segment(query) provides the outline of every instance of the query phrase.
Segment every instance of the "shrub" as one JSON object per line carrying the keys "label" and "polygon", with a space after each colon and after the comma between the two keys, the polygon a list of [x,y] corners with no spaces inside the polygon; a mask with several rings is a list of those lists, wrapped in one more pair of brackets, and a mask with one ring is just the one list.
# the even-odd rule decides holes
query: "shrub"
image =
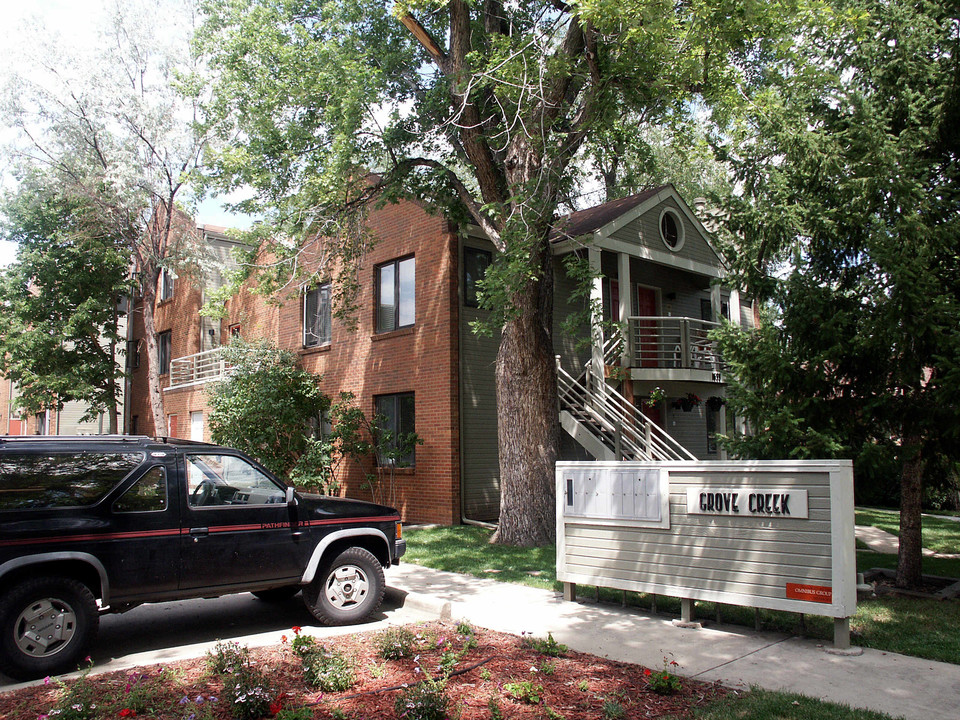
{"label": "shrub", "polygon": [[231,707],[231,717],[235,720],[258,720],[268,714],[274,693],[266,673],[247,663],[229,669],[222,675],[223,685],[223,699]]}
{"label": "shrub", "polygon": [[305,680],[311,685],[325,692],[340,692],[348,689],[354,685],[355,679],[352,663],[345,654],[337,650],[328,650],[323,646],[318,646],[302,655],[303,671]]}
{"label": "shrub", "polygon": [[512,697],[516,700],[529,704],[540,704],[543,698],[543,687],[528,681],[517,681],[519,682],[508,683],[504,685],[504,690]]}
{"label": "shrub", "polygon": [[374,637],[374,644],[380,657],[387,660],[395,660],[412,656],[416,649],[417,637],[410,629],[403,627],[390,628],[379,633]]}
{"label": "shrub", "polygon": [[249,648],[242,646],[236,642],[218,642],[213,650],[209,651],[206,656],[206,665],[210,672],[220,675],[245,665],[249,664]]}
{"label": "shrub", "polygon": [[402,690],[395,703],[395,709],[397,716],[403,720],[445,720],[449,699],[446,693],[446,681],[428,679]]}
{"label": "shrub", "polygon": [[548,637],[544,639],[525,634],[527,633],[522,634],[521,642],[523,646],[552,657],[562,657],[567,653],[568,649],[566,645],[559,643],[553,638],[551,633],[548,632]]}

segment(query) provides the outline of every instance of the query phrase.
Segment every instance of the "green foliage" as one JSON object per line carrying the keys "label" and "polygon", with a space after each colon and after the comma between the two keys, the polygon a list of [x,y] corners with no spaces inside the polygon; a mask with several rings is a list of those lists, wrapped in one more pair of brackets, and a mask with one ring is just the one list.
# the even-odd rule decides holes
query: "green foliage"
{"label": "green foliage", "polygon": [[268,714],[272,700],[276,696],[266,671],[245,662],[222,675],[223,683],[222,699],[230,709],[231,717],[235,720],[259,720]]}
{"label": "green foliage", "polygon": [[[370,489],[375,502],[391,506],[397,505],[396,486],[396,469],[408,466],[408,458],[423,441],[417,433],[397,433],[388,429],[386,419],[381,415],[375,415],[371,420],[359,407],[352,392],[341,392],[339,399],[330,409],[330,417],[334,429],[329,440],[335,444],[340,458],[351,458],[365,474],[365,487]],[[372,472],[369,466],[372,460]]]}
{"label": "green foliage", "polygon": [[338,650],[330,650],[320,644],[300,652],[304,677],[308,683],[324,692],[341,692],[348,689],[354,685],[356,680],[352,662],[344,653]]}
{"label": "green foliage", "polygon": [[215,674],[231,673],[236,669],[249,663],[249,648],[234,641],[222,641],[217,643],[213,649],[206,654],[205,663],[208,670]]}
{"label": "green foliage", "polygon": [[274,716],[275,720],[313,720],[313,710],[308,707],[301,707],[303,708],[288,709],[286,708],[282,709]]}
{"label": "green foliage", "polygon": [[98,224],[90,204],[66,195],[53,178],[35,171],[22,181],[16,193],[7,195],[0,208],[3,218],[0,234],[18,244],[17,260],[0,274],[0,374],[17,384],[18,392],[13,405],[29,414],[49,409],[61,409],[66,401],[82,401],[89,406],[83,419],[88,420],[112,409],[116,418],[123,367],[118,361],[117,346],[124,341],[119,328],[118,298],[132,291],[127,277],[129,260],[119,240]]}
{"label": "green foliage", "polygon": [[446,693],[446,680],[427,679],[404,689],[400,692],[395,702],[395,710],[399,719],[404,720],[445,720],[447,716],[447,710],[450,701]]}
{"label": "green foliage", "polygon": [[956,12],[941,3],[832,0],[805,13],[790,46],[776,50],[777,61],[749,92],[758,109],[751,125],[730,126],[727,145],[743,194],[732,200],[730,259],[742,283],[769,305],[767,324],[754,340],[729,330],[721,335],[721,349],[736,378],[730,404],[748,419],[756,437],[727,439],[732,451],[747,457],[850,457],[862,464],[877,445],[894,455],[900,469],[903,518],[911,532],[901,545],[902,582],[915,583],[919,577],[920,478],[928,460],[942,454],[955,463],[958,457],[956,401],[960,394],[960,283],[960,217],[956,212],[956,187],[960,174],[960,97],[957,93]]}
{"label": "green foliage", "polygon": [[543,699],[543,687],[530,681],[518,681],[504,684],[504,691],[514,699],[527,704],[540,704]]}
{"label": "green foliage", "polygon": [[98,715],[96,701],[95,685],[89,680],[89,674],[93,666],[91,661],[77,679],[67,683],[57,679],[45,678],[45,683],[53,682],[57,685],[56,702],[54,706],[46,715],[65,720],[94,720]]}
{"label": "green foliage", "polygon": [[620,720],[626,716],[626,711],[623,705],[617,700],[609,698],[604,700],[601,708],[601,712],[604,720]]}
{"label": "green foliage", "polygon": [[546,639],[534,637],[525,633],[522,634],[521,642],[522,646],[532,649],[539,653],[553,657],[562,657],[568,652],[568,646],[558,642],[552,637],[552,633],[549,633]]}
{"label": "green foliage", "polygon": [[374,637],[374,643],[379,657],[389,660],[395,660],[413,655],[417,649],[418,637],[407,627],[395,627],[379,632]]}
{"label": "green foliage", "polygon": [[330,408],[330,400],[319,388],[319,377],[303,369],[296,354],[273,346],[266,342],[252,343],[237,340],[223,350],[224,360],[233,368],[225,379],[213,385],[208,391],[211,435],[214,442],[238,448],[250,454],[272,471],[298,485],[319,486],[329,492],[334,491],[333,478],[334,446],[331,438],[315,437],[316,429],[321,427],[323,415]]}
{"label": "green foliage", "polygon": [[661,695],[670,695],[679,692],[682,688],[681,682],[679,677],[668,671],[665,659],[665,666],[662,670],[654,671],[648,669],[649,675],[647,676],[648,686],[652,692]]}
{"label": "green foliage", "polygon": [[780,720],[892,720],[890,715],[873,711],[851,708],[845,705],[827,702],[797,694],[776,692],[754,689],[745,693],[733,693],[722,699],[694,711],[694,717],[698,720],[767,720],[774,717]]}

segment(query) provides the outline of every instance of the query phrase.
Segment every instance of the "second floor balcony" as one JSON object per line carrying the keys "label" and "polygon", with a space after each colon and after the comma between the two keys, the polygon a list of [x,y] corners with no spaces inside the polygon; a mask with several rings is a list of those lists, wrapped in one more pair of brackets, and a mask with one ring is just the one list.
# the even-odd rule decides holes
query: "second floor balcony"
{"label": "second floor balcony", "polygon": [[215,348],[206,351],[173,359],[170,363],[170,381],[167,390],[219,380],[226,374],[230,367],[223,358],[222,348]]}
{"label": "second floor balcony", "polygon": [[723,364],[715,341],[709,339],[709,333],[719,327],[718,323],[687,317],[638,316],[628,318],[627,350],[626,355],[631,375],[634,379],[654,381],[686,381],[723,384]]}

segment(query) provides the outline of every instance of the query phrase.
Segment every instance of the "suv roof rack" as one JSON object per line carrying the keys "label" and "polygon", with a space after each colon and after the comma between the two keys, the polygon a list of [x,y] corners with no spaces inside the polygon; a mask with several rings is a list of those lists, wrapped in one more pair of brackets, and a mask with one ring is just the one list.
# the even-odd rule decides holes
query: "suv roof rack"
{"label": "suv roof rack", "polygon": [[89,435],[0,435],[0,442],[5,443],[34,442],[87,442],[105,440],[138,443],[151,439],[145,436],[136,435],[102,434],[93,434]]}

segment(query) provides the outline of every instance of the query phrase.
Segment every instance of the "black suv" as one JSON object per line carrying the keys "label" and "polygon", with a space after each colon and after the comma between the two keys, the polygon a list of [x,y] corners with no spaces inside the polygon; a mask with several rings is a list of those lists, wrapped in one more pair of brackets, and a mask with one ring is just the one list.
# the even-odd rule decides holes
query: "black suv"
{"label": "black suv", "polygon": [[316,619],[326,625],[359,622],[379,607],[384,589],[384,568],[398,563],[405,550],[397,510],[371,503],[296,492],[243,453],[224,447],[176,439],[123,436],[53,437],[0,437],[0,671],[22,680],[75,668],[95,638],[100,614],[122,612],[142,603],[249,592],[266,601],[287,598],[302,590],[304,602]]}

